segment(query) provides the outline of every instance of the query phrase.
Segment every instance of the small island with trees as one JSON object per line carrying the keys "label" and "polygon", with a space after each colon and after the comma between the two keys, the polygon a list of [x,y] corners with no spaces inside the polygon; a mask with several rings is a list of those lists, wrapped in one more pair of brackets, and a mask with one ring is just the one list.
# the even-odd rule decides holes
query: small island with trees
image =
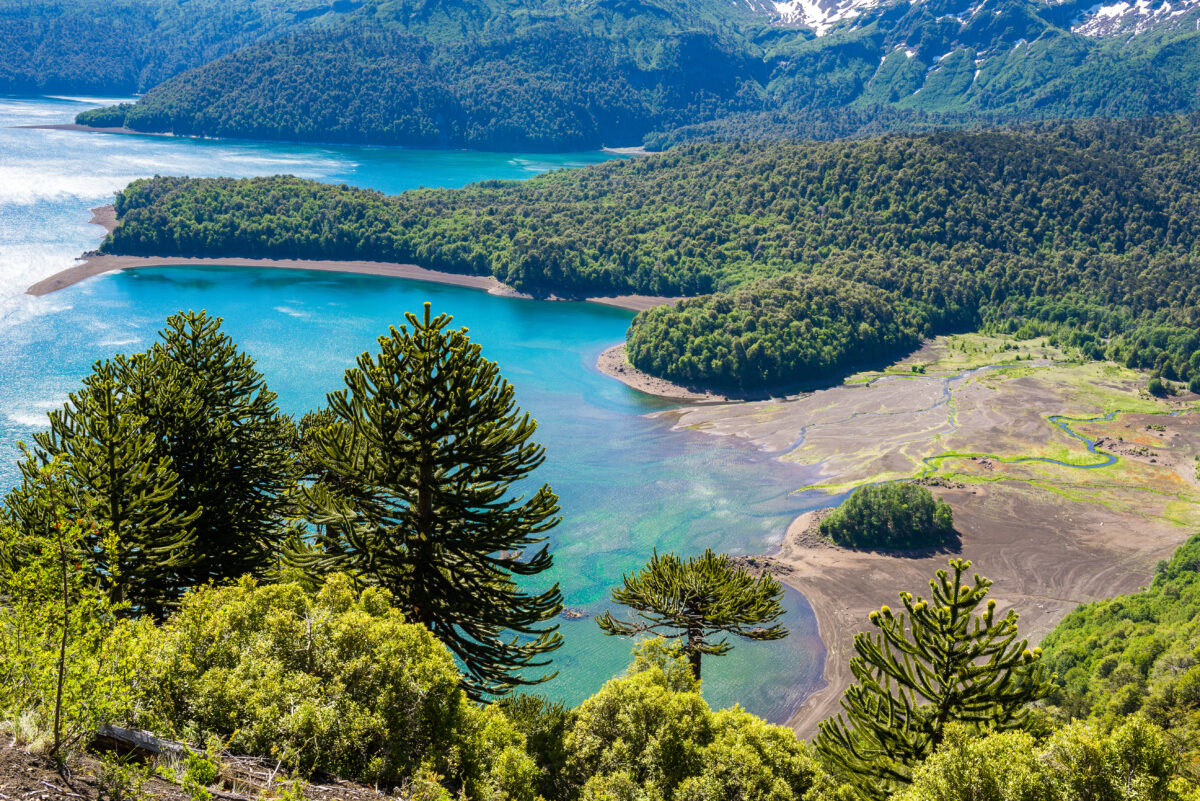
{"label": "small island with trees", "polygon": [[954,537],[953,513],[948,503],[936,499],[927,487],[905,482],[898,482],[880,485],[867,485],[855,491],[834,511],[821,519],[818,525],[820,535],[840,546],[856,548],[909,549],[936,547],[944,545]]}

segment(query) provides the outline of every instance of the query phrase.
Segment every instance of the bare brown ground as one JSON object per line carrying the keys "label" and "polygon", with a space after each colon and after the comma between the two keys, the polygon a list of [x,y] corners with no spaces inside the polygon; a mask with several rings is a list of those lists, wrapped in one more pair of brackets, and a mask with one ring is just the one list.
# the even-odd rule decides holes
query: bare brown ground
{"label": "bare brown ground", "polygon": [[[241,267],[304,270],[392,277],[482,289],[493,295],[526,298],[534,297],[509,287],[492,276],[466,275],[425,269],[411,264],[350,260],[275,259],[226,257],[206,258],[167,256],[129,256],[88,253],[81,256],[82,262],[34,284],[27,289],[28,295],[41,296],[66,288],[89,278],[109,272],[141,268],[183,266],[190,267]],[[678,298],[635,295],[588,297],[583,301],[635,311],[675,302]],[[114,206],[108,205],[92,209],[93,216],[90,222],[102,226],[110,234],[117,225]],[[548,300],[564,300],[555,296]]]}
{"label": "bare brown ground", "polygon": [[601,372],[640,392],[661,397],[690,402],[710,401],[717,402],[725,402],[729,398],[706,391],[695,391],[663,379],[644,373],[629,363],[625,350],[625,344],[621,343],[603,351],[598,358],[597,367]]}
{"label": "bare brown ground", "polygon": [[1014,607],[1021,614],[1020,633],[1036,644],[1077,604],[1135,591],[1148,583],[1155,563],[1170,556],[1186,534],[1167,521],[1130,514],[1117,514],[1093,504],[1068,502],[1052,494],[1016,485],[936,491],[952,505],[961,539],[961,552],[946,551],[909,556],[842,549],[801,536],[810,521],[802,516],[790,528],[782,550],[774,557],[784,568],[778,577],[802,593],[813,607],[827,652],[823,688],[809,697],[788,723],[804,738],[815,736],[819,722],[838,712],[842,692],[853,681],[849,668],[855,633],[869,629],[867,614],[885,604],[897,605],[897,592],[905,590],[928,597],[928,580],[955,555],[971,560],[974,569],[996,582],[991,593],[1001,611]]}
{"label": "bare brown ground", "polygon": [[[101,781],[102,765],[97,756],[87,753],[74,755],[68,761],[66,770],[60,772],[49,757],[30,753],[12,742],[5,736],[0,744],[0,800],[9,801],[110,801],[113,794]],[[216,784],[208,788],[214,801],[256,801],[279,797],[279,791],[287,787],[285,772],[278,772],[276,761],[231,756],[222,758],[220,775]],[[303,797],[312,801],[395,801],[410,797],[406,791],[389,794],[371,787],[328,776],[320,775],[305,778],[302,783]],[[194,797],[180,787],[152,774],[142,788],[142,797],[159,801],[191,801]]]}
{"label": "bare brown ground", "polygon": [[[834,547],[814,535],[812,513],[793,522],[775,559],[778,577],[802,593],[813,606],[827,652],[824,689],[810,696],[789,722],[801,736],[812,737],[821,721],[839,710],[840,697],[852,678],[848,666],[855,634],[869,627],[868,614],[886,603],[895,605],[901,589],[928,596],[928,580],[956,553],[972,561],[974,568],[994,581],[993,595],[1003,609],[1013,608],[1021,614],[1021,634],[1036,643],[1077,604],[1134,591],[1149,582],[1155,562],[1167,558],[1200,524],[1200,490],[1194,474],[1200,446],[1200,419],[1192,396],[1168,402],[1154,401],[1144,394],[1145,376],[1106,365],[1052,365],[1045,363],[970,373],[947,383],[947,375],[891,377],[767,402],[685,407],[668,413],[679,427],[742,438],[785,459],[820,468],[815,486],[841,490],[868,482],[916,477],[928,469],[923,460],[935,456],[937,493],[951,504],[961,539],[960,551],[914,554],[858,551]],[[1090,416],[1127,408],[1161,412],[1120,414],[1115,420],[1073,424],[1075,429],[1120,458],[1110,467],[1089,470],[1017,459],[1037,455],[1089,464],[1104,460],[1049,422],[1050,415]]]}

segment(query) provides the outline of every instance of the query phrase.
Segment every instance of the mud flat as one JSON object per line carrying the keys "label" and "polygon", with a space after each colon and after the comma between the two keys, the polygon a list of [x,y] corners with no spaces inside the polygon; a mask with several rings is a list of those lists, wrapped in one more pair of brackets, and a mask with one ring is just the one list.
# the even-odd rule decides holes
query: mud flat
{"label": "mud flat", "polygon": [[744,439],[782,459],[820,467],[820,476],[810,488],[837,494],[873,481],[921,479],[953,507],[960,542],[954,549],[909,553],[841,549],[819,539],[812,512],[794,521],[773,561],[779,578],[805,595],[815,611],[826,650],[825,688],[810,696],[789,722],[802,737],[814,736],[819,722],[838,711],[841,693],[852,680],[848,667],[855,633],[869,629],[868,614],[886,603],[894,605],[901,589],[929,597],[928,580],[954,555],[971,560],[975,570],[994,581],[991,598],[1021,614],[1021,634],[1036,643],[1078,604],[1135,591],[1149,583],[1154,566],[1200,528],[1200,483],[1196,478],[1196,457],[1200,452],[1200,412],[1195,395],[1162,402],[1144,393],[1145,375],[1104,363],[1056,363],[1052,352],[1031,361],[989,365],[979,359],[951,364],[931,347],[916,360],[929,365],[925,374],[897,370],[861,377],[843,386],[777,401],[687,407],[663,413],[678,427]]}

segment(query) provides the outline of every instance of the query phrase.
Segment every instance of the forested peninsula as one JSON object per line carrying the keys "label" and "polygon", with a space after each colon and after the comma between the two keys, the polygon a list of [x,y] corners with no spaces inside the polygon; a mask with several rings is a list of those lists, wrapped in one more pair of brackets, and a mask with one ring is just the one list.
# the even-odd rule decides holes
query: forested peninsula
{"label": "forested peninsula", "polygon": [[978,329],[1057,337],[1091,355],[1154,371],[1166,381],[1185,380],[1200,370],[1196,273],[1197,209],[1200,205],[1200,116],[1038,125],[1011,131],[949,132],[824,143],[710,144],[677,147],[663,154],[553,173],[522,182],[487,181],[458,190],[421,189],[396,196],[283,176],[243,180],[158,177],[134,182],[117,197],[118,226],[101,247],[112,254],[342,259],[411,262],[430,269],[495,277],[522,292],[571,296],[635,293],[692,297],[636,316],[626,344],[630,362],[645,372],[691,386],[748,391],[776,390],[829,381],[863,363],[896,358],[932,334]]}

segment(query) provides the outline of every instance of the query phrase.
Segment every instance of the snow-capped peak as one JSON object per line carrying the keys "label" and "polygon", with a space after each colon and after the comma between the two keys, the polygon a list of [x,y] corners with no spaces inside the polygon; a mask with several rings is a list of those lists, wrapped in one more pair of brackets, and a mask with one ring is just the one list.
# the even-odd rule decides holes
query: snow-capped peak
{"label": "snow-capped peak", "polygon": [[1104,36],[1120,34],[1136,34],[1141,33],[1153,26],[1169,22],[1200,6],[1198,0],[1120,0],[1120,2],[1101,3],[1090,8],[1072,23],[1073,32],[1091,36]]}
{"label": "snow-capped peak", "polygon": [[866,11],[884,4],[879,0],[778,0],[772,3],[781,22],[811,28],[819,36],[825,33],[838,22],[855,17]]}

